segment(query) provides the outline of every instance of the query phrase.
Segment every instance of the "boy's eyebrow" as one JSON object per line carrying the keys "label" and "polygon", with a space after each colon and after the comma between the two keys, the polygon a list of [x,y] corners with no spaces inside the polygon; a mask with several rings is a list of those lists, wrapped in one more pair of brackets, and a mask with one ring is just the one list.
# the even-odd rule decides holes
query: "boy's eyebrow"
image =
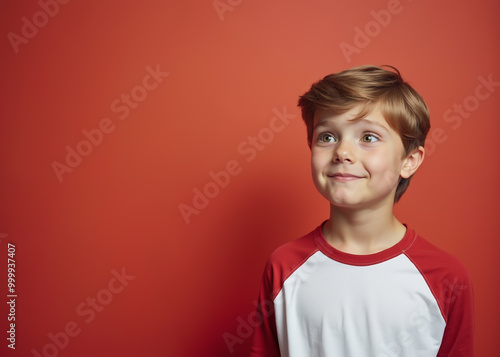
{"label": "boy's eyebrow", "polygon": [[390,133],[389,132],[388,128],[384,125],[378,122],[376,122],[366,118],[363,118],[356,121],[358,121],[366,122],[367,123],[376,126],[385,131],[388,133]]}
{"label": "boy's eyebrow", "polygon": [[[363,118],[359,119],[353,121],[356,123],[357,122],[364,122],[371,125],[375,126],[383,130],[388,133],[390,133],[389,132],[388,128],[384,125],[375,121],[371,120],[367,118]],[[315,129],[319,127],[326,126],[324,127],[328,126],[328,118],[317,123],[314,128]]]}
{"label": "boy's eyebrow", "polygon": [[324,123],[327,123],[328,120],[323,120],[319,122],[314,125],[314,129],[315,129],[322,126],[328,126]]}

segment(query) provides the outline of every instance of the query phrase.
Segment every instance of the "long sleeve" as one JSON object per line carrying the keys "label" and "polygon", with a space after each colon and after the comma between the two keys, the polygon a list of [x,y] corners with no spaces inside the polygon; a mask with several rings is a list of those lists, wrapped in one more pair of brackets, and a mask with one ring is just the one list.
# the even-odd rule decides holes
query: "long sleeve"
{"label": "long sleeve", "polygon": [[256,313],[260,320],[260,324],[255,327],[252,346],[251,347],[250,357],[280,357],[279,347],[276,328],[273,299],[273,287],[271,265],[268,263],[265,270],[261,285],[257,309]]}
{"label": "long sleeve", "polygon": [[444,280],[444,290],[443,303],[448,306],[447,321],[442,343],[437,357],[474,357],[474,338],[473,297],[473,290],[468,273],[464,271],[460,276]]}

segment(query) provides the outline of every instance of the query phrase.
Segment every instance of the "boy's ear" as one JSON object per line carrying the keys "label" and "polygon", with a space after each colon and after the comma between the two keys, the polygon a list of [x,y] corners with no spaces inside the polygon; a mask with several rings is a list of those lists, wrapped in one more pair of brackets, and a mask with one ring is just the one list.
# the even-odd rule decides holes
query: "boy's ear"
{"label": "boy's ear", "polygon": [[403,162],[403,166],[400,174],[402,178],[408,178],[412,176],[417,170],[422,163],[425,155],[425,151],[424,147],[420,146],[407,155]]}

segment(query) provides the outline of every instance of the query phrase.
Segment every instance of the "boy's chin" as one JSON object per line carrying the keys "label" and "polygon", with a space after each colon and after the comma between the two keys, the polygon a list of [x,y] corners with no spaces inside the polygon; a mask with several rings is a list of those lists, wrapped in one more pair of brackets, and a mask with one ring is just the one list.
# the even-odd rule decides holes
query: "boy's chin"
{"label": "boy's chin", "polygon": [[361,198],[351,197],[324,197],[329,201],[331,209],[351,210],[362,209],[371,209],[369,208],[377,209],[383,206],[389,205],[393,206],[394,197],[387,197],[373,198],[369,200]]}
{"label": "boy's chin", "polygon": [[361,201],[352,197],[324,197],[330,202],[330,206],[333,208],[341,208],[345,209],[350,208],[357,208],[363,205],[363,201]]}
{"label": "boy's chin", "polygon": [[345,202],[341,203],[334,202],[330,202],[330,205],[331,209],[341,209],[346,210],[353,209],[351,210],[358,209],[362,206],[361,204],[357,204]]}

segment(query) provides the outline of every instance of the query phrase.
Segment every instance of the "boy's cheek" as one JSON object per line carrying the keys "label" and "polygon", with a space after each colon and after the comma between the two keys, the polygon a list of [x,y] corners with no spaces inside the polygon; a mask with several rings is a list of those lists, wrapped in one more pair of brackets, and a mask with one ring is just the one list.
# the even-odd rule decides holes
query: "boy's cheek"
{"label": "boy's cheek", "polygon": [[322,150],[319,148],[313,146],[311,150],[311,164],[315,166],[323,166],[329,162],[330,161],[331,153],[327,152],[326,150]]}
{"label": "boy's cheek", "polygon": [[323,175],[324,167],[324,166],[319,160],[315,160],[311,162],[311,170],[313,177],[315,180]]}

